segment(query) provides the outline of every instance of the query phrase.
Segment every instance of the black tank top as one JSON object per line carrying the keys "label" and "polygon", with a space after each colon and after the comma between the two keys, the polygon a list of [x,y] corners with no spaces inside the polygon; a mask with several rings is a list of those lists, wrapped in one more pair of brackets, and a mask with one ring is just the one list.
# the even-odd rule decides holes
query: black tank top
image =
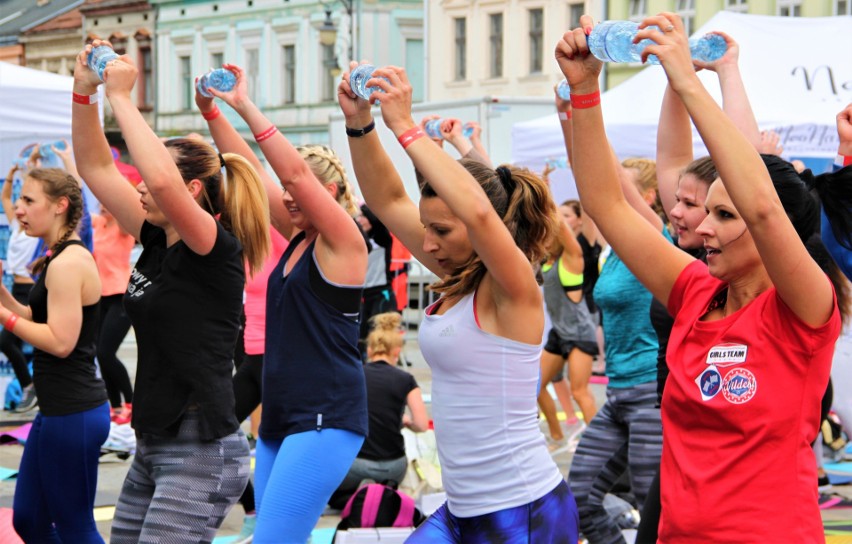
{"label": "black tank top", "polygon": [[[98,330],[98,303],[82,307],[83,317],[79,338],[72,352],[66,358],[60,358],[39,349],[34,349],[33,370],[33,379],[39,401],[40,412],[45,416],[63,416],[92,409],[108,401],[103,381],[96,376],[94,363]],[[46,262],[45,266],[30,293],[29,303],[34,323],[47,323],[47,310],[48,292],[45,281],[50,262],[67,247],[71,245],[85,246],[80,240],[69,240],[58,246]]]}

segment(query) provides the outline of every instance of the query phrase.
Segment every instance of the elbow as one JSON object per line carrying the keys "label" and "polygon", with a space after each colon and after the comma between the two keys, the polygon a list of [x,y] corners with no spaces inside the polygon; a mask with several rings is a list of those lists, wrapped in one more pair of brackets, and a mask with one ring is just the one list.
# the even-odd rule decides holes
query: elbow
{"label": "elbow", "polygon": [[59,358],[64,359],[70,356],[74,349],[75,345],[64,345],[62,342],[58,342],[56,346],[51,350],[44,350],[50,352],[55,356]]}

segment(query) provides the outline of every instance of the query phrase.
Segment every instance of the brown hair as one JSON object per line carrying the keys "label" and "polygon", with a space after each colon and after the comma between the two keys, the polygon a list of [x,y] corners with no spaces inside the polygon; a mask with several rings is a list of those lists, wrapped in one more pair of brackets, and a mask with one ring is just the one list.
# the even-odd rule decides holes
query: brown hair
{"label": "brown hair", "polygon": [[[199,200],[201,207],[220,220],[224,227],[235,235],[242,245],[244,258],[252,275],[261,269],[270,249],[269,226],[269,208],[267,196],[262,182],[253,166],[242,156],[232,153],[218,154],[213,147],[203,141],[189,138],[169,139],[164,145],[174,150],[175,161],[184,181],[199,179],[203,187]],[[222,176],[222,160],[226,175]]]}
{"label": "brown hair", "polygon": [[718,172],[712,159],[710,156],[706,156],[693,161],[685,168],[680,177],[690,175],[694,177],[698,180],[705,183],[709,186],[711,184],[719,177]]}
{"label": "brown hair", "polygon": [[351,186],[348,180],[344,166],[335,152],[329,147],[322,145],[307,145],[296,148],[319,181],[324,184],[333,183],[337,186],[337,194],[336,198],[339,204],[353,217],[360,215],[360,210],[355,202]]}
{"label": "brown hair", "polygon": [[376,356],[384,356],[391,355],[394,349],[401,348],[404,342],[401,327],[401,321],[402,317],[399,313],[393,312],[388,312],[374,315],[370,320],[372,324],[372,328],[366,340],[368,352],[371,357]]}
{"label": "brown hair", "polygon": [[[540,263],[548,253],[548,247],[557,230],[557,210],[547,185],[540,177],[527,169],[504,164],[494,169],[472,159],[460,159],[459,162],[481,186],[517,245],[531,263]],[[478,255],[473,254],[467,262],[454,272],[430,286],[430,290],[449,296],[462,296],[473,292],[485,274],[486,268]],[[424,178],[420,188],[421,198],[432,198],[438,195]]]}
{"label": "brown hair", "polygon": [[578,218],[582,218],[582,207],[580,201],[575,199],[566,200],[560,204],[560,207],[564,206],[572,209]]}
{"label": "brown hair", "polygon": [[[47,251],[52,252],[58,247],[69,239],[77,227],[82,216],[83,210],[83,199],[81,187],[77,179],[63,169],[57,168],[38,168],[29,171],[26,176],[40,183],[43,191],[50,201],[56,202],[62,198],[66,198],[68,202],[68,207],[66,212],[64,232],[56,242]],[[47,254],[35,260],[31,266],[34,275],[40,273],[46,264]]]}

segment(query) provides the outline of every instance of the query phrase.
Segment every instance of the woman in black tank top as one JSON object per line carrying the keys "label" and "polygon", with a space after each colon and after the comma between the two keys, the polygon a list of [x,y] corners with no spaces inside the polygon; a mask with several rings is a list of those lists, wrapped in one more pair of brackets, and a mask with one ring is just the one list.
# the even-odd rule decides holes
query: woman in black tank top
{"label": "woman in black tank top", "polygon": [[23,454],[15,492],[13,521],[15,529],[25,542],[61,541],[102,544],[92,513],[97,479],[97,467],[101,444],[105,441],[109,430],[109,410],[104,384],[96,375],[94,362],[98,306],[101,288],[95,261],[75,232],[83,210],[81,189],[75,177],[60,169],[34,169],[27,174],[16,208],[17,220],[27,234],[41,238],[49,249],[46,256],[37,260],[32,267],[37,280],[31,291],[28,305],[19,304],[5,287],[0,287],[0,321],[5,329],[34,346],[34,381],[41,412],[35,417]]}

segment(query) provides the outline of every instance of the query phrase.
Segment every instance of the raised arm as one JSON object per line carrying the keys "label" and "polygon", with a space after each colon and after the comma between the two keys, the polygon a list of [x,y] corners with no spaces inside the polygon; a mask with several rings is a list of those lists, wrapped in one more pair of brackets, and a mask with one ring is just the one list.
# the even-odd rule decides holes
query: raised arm
{"label": "raised arm", "polygon": [[657,132],[656,165],[659,195],[666,215],[674,208],[677,202],[676,192],[681,172],[693,161],[692,132],[691,122],[687,111],[678,95],[667,84],[663,99]]}
{"label": "raised arm", "polygon": [[[142,117],[130,93],[136,81],[137,70],[128,56],[122,56],[105,69],[105,90],[129,151],[142,176],[144,185],[181,240],[196,254],[206,255],[213,249],[217,236],[216,220],[195,201],[204,189],[201,180],[184,180],[173,157]],[[118,217],[108,202],[107,207]],[[122,178],[123,186],[130,187]]]}
{"label": "raised arm", "polygon": [[71,147],[66,141],[66,145],[64,149],[60,149],[52,145],[51,146],[52,152],[58,156],[63,164],[64,169],[73,176],[81,187],[83,182],[77,167],[76,164]]}
{"label": "raised arm", "polygon": [[469,139],[473,147],[473,149],[469,156],[491,168],[493,168],[493,164],[487,151],[482,141],[482,129],[479,123],[475,121],[471,121],[467,123],[472,128],[472,133]]}
{"label": "raised arm", "polygon": [[[254,167],[263,183],[268,196],[270,212],[270,217],[273,227],[287,239],[291,238],[293,231],[289,213],[283,203],[283,191],[281,185],[275,182],[263,166],[251,148],[224,115],[220,111],[213,98],[208,98],[200,94],[196,87],[195,101],[198,108],[207,122],[209,131],[220,153],[233,153],[243,156]],[[233,72],[237,78],[237,82],[233,90],[225,93],[221,92],[214,88],[209,89],[210,93],[226,102],[229,106],[241,100],[247,96],[247,88],[243,71],[235,65],[226,64],[222,66]]]}
{"label": "raised arm", "polygon": [[[523,306],[536,303],[540,304],[541,296],[528,260],[516,243],[480,185],[462,165],[435,147],[426,137],[416,137],[402,144],[416,168],[427,179],[431,187],[449,209],[465,226],[474,250],[485,266],[498,287],[499,292],[510,305]],[[384,92],[381,96],[381,109],[385,123],[399,138],[413,129],[418,129],[411,115],[411,87],[404,69],[399,67],[389,66],[377,69],[371,82],[376,83]]]}
{"label": "raised arm", "polygon": [[673,284],[685,266],[691,262],[692,258],[672,245],[628,203],[623,193],[615,161],[607,141],[600,104],[598,78],[602,63],[589,53],[586,37],[593,25],[592,18],[585,14],[581,19],[582,28],[566,33],[557,45],[555,53],[556,59],[571,88],[573,112],[573,132],[583,136],[573,140],[573,169],[584,211],[591,216],[607,241],[642,283],[661,301],[666,303]]}
{"label": "raised arm", "polygon": [[[110,209],[123,229],[138,239],[145,216],[145,212],[140,203],[139,195],[133,187],[127,183],[115,165],[109,146],[100,124],[96,103],[88,104],[75,101],[72,105],[72,142],[75,155],[79,161],[79,173],[100,202]],[[74,74],[74,93],[82,97],[97,97],[97,89],[101,82],[93,71],[86,65],[86,58],[93,45],[89,45],[77,56]]]}
{"label": "raised arm", "polygon": [[[436,260],[428,253],[423,250],[424,228],[420,221],[418,207],[407,194],[400,176],[382,145],[376,130],[374,129],[365,135],[348,138],[355,176],[362,194],[369,208],[379,219],[425,267],[437,275],[443,274]],[[338,90],[338,98],[347,128],[359,130],[369,126],[374,123],[370,104],[353,93],[349,84],[349,72],[344,74]],[[358,64],[354,62],[350,64],[350,71]]]}
{"label": "raised arm", "polygon": [[[812,326],[823,325],[829,318],[834,308],[832,287],[827,277],[810,256],[783,208],[763,161],[749,140],[727,115],[723,115],[718,106],[697,78],[692,66],[682,20],[676,14],[664,13],[644,20],[640,27],[645,29],[637,33],[637,39],[650,38],[657,44],[646,47],[642,55],[656,54],[666,71],[671,87],[678,93],[707,147],[734,205],[746,224],[772,282],[782,300],[801,320]],[[656,24],[660,29],[673,25],[673,31],[664,33],[644,27]]]}
{"label": "raised arm", "polygon": [[694,66],[714,71],[718,74],[723,103],[723,111],[746,138],[755,148],[761,144],[761,134],[747,95],[738,64],[739,46],[730,36],[723,32],[717,31],[712,32],[721,36],[725,39],[727,46],[726,53],[720,58],[712,62],[693,61]]}
{"label": "raised arm", "polygon": [[[336,200],[326,186],[319,181],[299,152],[275,127],[248,97],[247,92],[235,97],[232,106],[245,121],[256,138],[261,150],[286,191],[291,194],[299,209],[318,232],[317,255],[321,268],[326,256],[338,264],[324,269],[330,280],[340,283],[351,284],[363,282],[366,259],[366,249],[363,236],[356,222]],[[242,82],[241,72],[237,67],[238,81]],[[364,267],[355,264],[363,261]]]}
{"label": "raised arm", "polygon": [[11,225],[17,221],[12,200],[12,192],[14,181],[14,176],[20,169],[17,164],[13,164],[6,176],[6,177],[3,183],[2,191],[0,191],[0,203],[2,203],[2,209],[7,219],[7,222]]}

